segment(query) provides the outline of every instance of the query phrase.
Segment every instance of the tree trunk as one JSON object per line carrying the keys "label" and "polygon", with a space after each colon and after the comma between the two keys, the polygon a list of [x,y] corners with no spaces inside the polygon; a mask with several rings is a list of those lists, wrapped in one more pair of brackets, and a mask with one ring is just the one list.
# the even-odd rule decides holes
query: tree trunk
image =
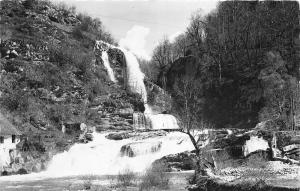
{"label": "tree trunk", "polygon": [[202,152],[200,148],[199,148],[195,139],[192,134],[191,134],[189,130],[188,129],[187,133],[190,138],[191,141],[195,149],[196,153],[197,162],[196,163],[196,167],[195,171],[196,175],[204,176],[208,175],[207,174],[204,169],[203,163]]}

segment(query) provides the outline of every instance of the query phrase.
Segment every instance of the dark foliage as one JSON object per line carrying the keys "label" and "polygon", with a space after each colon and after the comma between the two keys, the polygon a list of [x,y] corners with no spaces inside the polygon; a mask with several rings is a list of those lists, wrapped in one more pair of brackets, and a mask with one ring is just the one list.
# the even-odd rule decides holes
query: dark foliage
{"label": "dark foliage", "polygon": [[[190,52],[196,59],[197,66],[190,67],[187,63],[181,63],[180,67],[185,68],[178,77],[182,75],[193,76],[199,83],[203,100],[202,109],[199,114],[207,121],[213,122],[219,128],[225,127],[252,128],[260,121],[272,120],[276,123],[275,129],[291,129],[295,127],[294,117],[299,109],[299,89],[297,81],[299,81],[299,65],[300,61],[299,50],[299,3],[295,1],[252,1],[226,1],[220,3],[215,11],[203,17],[200,13],[194,14],[185,33],[172,44],[167,52],[172,52],[167,55],[178,55],[178,42],[184,46],[179,48],[181,57],[186,52]],[[173,91],[173,83],[166,87],[167,81],[176,78],[174,72],[177,66],[175,61],[173,66],[170,61],[166,67],[162,68],[157,82],[170,91]],[[156,50],[163,46],[163,42]]]}

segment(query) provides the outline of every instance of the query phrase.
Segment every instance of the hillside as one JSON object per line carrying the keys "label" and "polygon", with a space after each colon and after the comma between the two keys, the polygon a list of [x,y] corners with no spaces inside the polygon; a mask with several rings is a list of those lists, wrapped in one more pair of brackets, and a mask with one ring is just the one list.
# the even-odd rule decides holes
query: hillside
{"label": "hillside", "polygon": [[191,109],[191,113],[195,115],[196,121],[203,121],[210,124],[216,128],[235,128],[246,129],[253,128],[258,122],[271,121],[269,128],[275,130],[294,130],[300,128],[297,119],[300,115],[299,84],[300,43],[299,36],[300,27],[299,22],[299,3],[295,1],[225,1],[219,3],[215,10],[205,15],[201,11],[193,14],[185,31],[172,42],[164,38],[154,50],[152,60],[145,67],[152,69],[148,75],[162,87],[171,93],[176,100],[177,106],[174,110],[176,114],[184,104],[179,102],[184,98],[177,92],[183,89],[180,84],[183,80],[194,83],[190,89],[198,90],[195,97],[191,104],[196,103],[198,110]]}
{"label": "hillside", "polygon": [[[94,19],[86,15],[76,13],[75,9],[62,4],[55,5],[49,1],[39,1],[35,0],[15,1],[4,0],[0,2],[0,27],[1,31],[0,42],[0,50],[1,54],[0,65],[1,70],[0,85],[1,98],[0,96],[1,112],[23,133],[23,140],[27,140],[26,145],[30,150],[23,155],[29,155],[30,161],[39,160],[49,158],[48,154],[64,150],[75,142],[78,135],[77,131],[81,122],[91,126],[95,126],[99,130],[114,128],[130,128],[132,121],[126,119],[126,112],[133,113],[141,104],[139,96],[129,93],[121,86],[113,84],[108,78],[107,73],[100,60],[95,57],[93,49],[96,39],[116,44],[109,33],[105,31],[104,27],[99,19]],[[61,131],[63,125],[70,131],[64,135]],[[25,144],[21,142],[20,149],[24,150]],[[117,56],[114,62],[118,62]]]}

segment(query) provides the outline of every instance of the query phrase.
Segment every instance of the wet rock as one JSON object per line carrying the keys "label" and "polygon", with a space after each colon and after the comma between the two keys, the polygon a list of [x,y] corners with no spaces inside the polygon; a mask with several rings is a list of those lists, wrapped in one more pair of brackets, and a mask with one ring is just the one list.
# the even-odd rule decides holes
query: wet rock
{"label": "wet rock", "polygon": [[8,176],[9,174],[9,172],[7,171],[3,171],[1,174],[1,176]]}
{"label": "wet rock", "polygon": [[85,138],[87,141],[92,141],[93,139],[93,135],[91,134],[87,134],[86,133]]}
{"label": "wet rock", "polygon": [[24,174],[28,174],[27,170],[23,168],[22,168],[18,170],[17,173],[18,174],[23,175]]}
{"label": "wet rock", "polygon": [[134,157],[143,154],[154,153],[160,150],[162,142],[158,141],[160,142],[138,142],[130,143],[126,145],[122,146],[120,152],[122,157],[123,156]]}
{"label": "wet rock", "polygon": [[125,132],[120,132],[116,133],[111,133],[106,136],[107,139],[115,140],[119,140],[126,139],[131,137],[129,133]]}
{"label": "wet rock", "polygon": [[135,140],[141,140],[149,138],[157,137],[162,136],[164,136],[168,133],[165,131],[159,130],[161,131],[147,131],[143,132],[133,131],[127,131],[117,132],[111,133],[106,136],[107,139],[115,140],[119,140],[131,138]]}
{"label": "wet rock", "polygon": [[38,168],[35,166],[33,166],[31,171],[34,172],[39,172]]}

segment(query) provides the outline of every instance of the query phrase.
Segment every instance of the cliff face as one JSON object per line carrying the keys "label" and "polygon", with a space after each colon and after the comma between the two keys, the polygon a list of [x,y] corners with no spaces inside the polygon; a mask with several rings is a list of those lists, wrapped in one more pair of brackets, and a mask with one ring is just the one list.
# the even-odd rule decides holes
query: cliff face
{"label": "cliff face", "polygon": [[198,69],[197,59],[193,56],[191,55],[189,56],[181,57],[176,60],[171,64],[165,67],[165,69],[161,71],[158,77],[159,85],[165,89],[170,90],[174,89],[174,84],[177,79],[184,76],[196,77]]}

